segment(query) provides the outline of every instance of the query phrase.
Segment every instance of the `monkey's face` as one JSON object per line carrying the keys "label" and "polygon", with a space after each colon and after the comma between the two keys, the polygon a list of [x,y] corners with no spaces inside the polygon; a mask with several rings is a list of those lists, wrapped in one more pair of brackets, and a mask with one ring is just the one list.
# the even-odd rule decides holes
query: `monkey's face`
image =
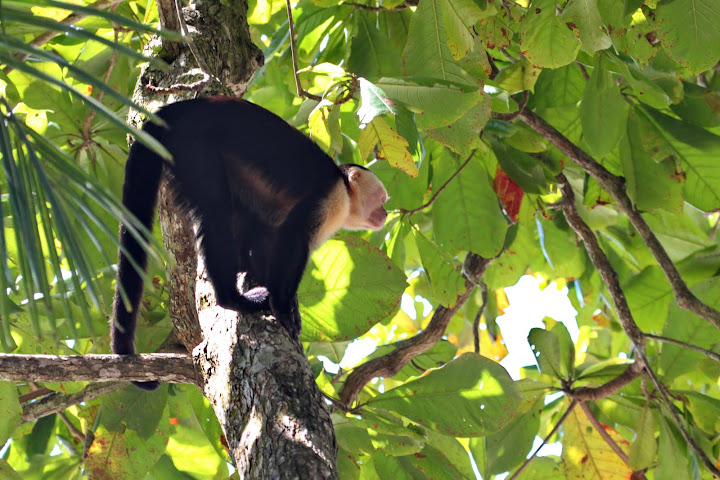
{"label": "monkey's face", "polygon": [[384,225],[387,215],[384,205],[388,198],[388,194],[381,181],[371,171],[354,168],[349,172],[348,178],[351,189],[351,199],[350,212],[343,226],[346,230],[379,230]]}

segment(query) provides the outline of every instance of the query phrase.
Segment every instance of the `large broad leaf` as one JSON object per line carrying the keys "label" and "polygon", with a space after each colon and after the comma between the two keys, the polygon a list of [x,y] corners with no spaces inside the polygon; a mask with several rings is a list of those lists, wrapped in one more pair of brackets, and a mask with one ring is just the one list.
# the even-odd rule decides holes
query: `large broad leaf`
{"label": "large broad leaf", "polygon": [[489,95],[485,95],[482,101],[471,108],[462,116],[457,121],[446,127],[434,129],[430,129],[426,131],[428,136],[445,145],[458,154],[466,156],[474,149],[480,148],[482,143],[480,134],[490,118],[491,111],[490,110],[491,100]]}
{"label": "large broad leaf", "polygon": [[604,56],[600,56],[598,63],[587,84],[584,92],[580,111],[584,137],[592,154],[599,157],[605,156],[613,150],[625,133],[629,105],[623,97],[613,75],[605,66]]}
{"label": "large broad leaf", "polygon": [[439,79],[448,82],[469,85],[476,85],[476,81],[462,68],[455,62],[447,41],[443,12],[442,0],[421,0],[411,20],[407,43],[403,55],[403,64],[406,75]]}
{"label": "large broad leaf", "polygon": [[[668,317],[668,321],[661,335],[704,348],[711,348],[716,342],[720,341],[720,331],[709,323],[693,314],[672,304]],[[696,369],[699,362],[705,359],[704,355],[698,352],[675,345],[669,344],[663,344],[659,365],[667,383],[678,376]],[[702,300],[712,307],[716,308],[720,307],[720,280],[716,277],[704,282],[693,289],[694,293]]]}
{"label": "large broad leaf", "polygon": [[375,84],[389,95],[391,99],[400,102],[419,114],[416,118],[417,125],[421,130],[433,128],[440,128],[455,122],[473,107],[483,101],[484,96],[482,91],[443,81],[424,78],[414,78],[410,77],[405,79],[382,78]]}
{"label": "large broad leaf", "polygon": [[403,137],[381,117],[376,117],[365,128],[362,132],[358,141],[358,145],[361,154],[361,158],[366,159],[376,146],[376,158],[387,160],[390,165],[403,171],[413,177],[417,177],[418,173],[418,169],[414,162],[413,158],[408,149],[408,141]]}
{"label": "large broad leaf", "polygon": [[473,28],[477,21],[492,14],[496,13],[497,9],[494,4],[486,4],[484,10],[473,0],[441,0],[442,16],[447,37],[447,43],[454,58],[459,59],[463,57],[474,48],[474,33]]}
{"label": "large broad leaf", "polygon": [[569,380],[573,375],[575,352],[574,345],[566,328],[563,323],[559,323],[550,331],[538,328],[531,329],[528,337],[528,341],[534,353],[538,365],[542,373],[558,379],[564,379]]}
{"label": "large broad leaf", "polygon": [[3,413],[0,416],[0,443],[4,444],[10,437],[15,429],[19,424],[22,414],[22,409],[18,400],[17,390],[14,383],[6,382],[0,382],[0,413]]}
{"label": "large broad leaf", "polygon": [[356,22],[356,34],[352,40],[347,69],[357,75],[372,78],[379,78],[383,76],[398,76],[402,74],[402,62],[401,58],[405,37],[398,32],[396,26],[402,23],[394,20],[405,13],[401,12],[368,12],[357,9],[353,14],[353,18]]}
{"label": "large broad leaf", "polygon": [[485,435],[499,431],[505,424],[513,418],[522,399],[522,395],[508,374],[499,364],[478,355],[467,353],[440,369],[429,372],[426,376],[395,388],[379,395],[368,402],[369,407],[378,407],[396,412],[432,429],[457,437],[472,437]]}
{"label": "large broad leaf", "polygon": [[367,80],[359,77],[358,81],[360,88],[360,97],[361,105],[357,112],[358,117],[361,124],[368,124],[377,116],[388,113],[397,114],[398,108],[383,90]]}
{"label": "large broad leaf", "polygon": [[474,438],[469,440],[470,449],[475,459],[486,458],[486,464],[481,472],[483,478],[490,478],[496,474],[513,470],[525,460],[531,449],[540,427],[540,419],[544,404],[544,396],[539,396],[531,406],[529,411],[520,413],[498,432],[483,438]]}
{"label": "large broad leaf", "polygon": [[369,330],[372,326],[394,314],[399,305],[401,295],[405,288],[405,275],[379,250],[360,238],[348,235],[342,240],[330,240],[313,253],[298,290],[298,297],[303,324],[303,341],[338,341],[356,338]]}
{"label": "large broad leaf", "polygon": [[655,438],[655,424],[652,409],[646,404],[639,419],[635,428],[636,436],[630,447],[629,458],[629,466],[636,471],[645,469],[651,466],[656,457],[657,451],[657,442]]}
{"label": "large broad leaf", "polygon": [[633,277],[624,288],[626,298],[634,319],[642,331],[649,332],[661,332],[668,314],[668,308],[673,296],[672,290],[664,274],[658,266],[651,266],[646,268],[639,274]]}
{"label": "large broad leaf", "polygon": [[451,257],[417,230],[413,230],[416,245],[422,260],[423,268],[428,276],[433,298],[445,306],[450,307],[454,305],[457,299],[457,296],[465,291],[465,282],[459,270],[453,262]]}
{"label": "large broad leaf", "polygon": [[577,28],[582,45],[582,50],[591,54],[597,51],[606,49],[611,46],[611,40],[603,24],[597,5],[597,0],[570,0],[566,6],[562,15],[563,19],[570,22]]}
{"label": "large broad leaf", "polygon": [[[439,195],[432,209],[436,241],[441,247],[453,253],[461,251],[471,251],[487,258],[493,258],[503,247],[507,223],[497,203],[497,199],[483,166],[477,155],[462,170]],[[438,189],[459,169],[464,160],[452,155],[444,155],[433,161],[434,172],[433,189]]]}
{"label": "large broad leaf", "polygon": [[[632,472],[619,456],[615,453],[595,429],[581,408],[575,407],[563,424],[563,448],[562,455],[568,476],[574,478],[612,480],[627,480]],[[627,453],[628,443],[618,432],[608,426],[603,426],[607,434]]]}
{"label": "large broad leaf", "polygon": [[565,21],[556,15],[556,0],[535,0],[532,4],[520,26],[520,37],[519,41],[526,57],[534,64],[540,67],[557,68],[568,64],[574,61],[582,43]]}
{"label": "large broad leaf", "polygon": [[665,146],[669,150],[682,161],[682,168],[686,176],[686,180],[684,192],[686,201],[698,208],[706,211],[720,208],[720,164],[716,161],[720,153],[720,136],[711,133],[704,129],[669,116],[652,109],[642,110],[654,124],[667,142]]}
{"label": "large broad leaf", "polygon": [[661,208],[674,213],[679,213],[682,209],[683,200],[681,179],[676,175],[674,163],[669,159],[657,163],[652,156],[653,152],[646,148],[644,144],[648,129],[648,122],[631,112],[628,119],[627,134],[620,142],[619,151],[628,195],[639,210],[648,211]]}
{"label": "large broad leaf", "polygon": [[690,466],[690,457],[689,450],[690,448],[673,425],[661,414],[657,414],[656,417],[659,428],[657,466],[655,469],[655,480],[683,480],[692,478],[690,471],[695,469]]}
{"label": "large broad leaf", "polygon": [[666,0],[659,3],[655,12],[659,31],[659,37],[660,41],[669,55],[680,64],[694,74],[705,71],[713,67],[720,58],[720,3],[713,0]]}

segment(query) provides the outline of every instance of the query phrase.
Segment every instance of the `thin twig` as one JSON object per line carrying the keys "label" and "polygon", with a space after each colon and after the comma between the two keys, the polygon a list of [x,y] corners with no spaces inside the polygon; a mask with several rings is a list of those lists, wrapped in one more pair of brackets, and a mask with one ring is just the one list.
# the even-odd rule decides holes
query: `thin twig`
{"label": "thin twig", "polygon": [[613,197],[620,211],[626,215],[653,255],[669,281],[678,305],[682,308],[696,314],[716,327],[720,329],[720,313],[697,298],[688,287],[672,261],[660,242],[639,211],[636,210],[626,192],[623,179],[611,173],[539,116],[530,110],[524,110],[519,116],[527,125],[547,139],[557,148],[597,181],[599,185]]}
{"label": "thin twig", "polygon": [[483,282],[480,283],[482,299],[482,303],[477,312],[473,322],[474,348],[476,354],[480,354],[480,347],[479,326],[481,317],[484,312],[488,302],[488,290],[487,285]]}
{"label": "thin twig", "polygon": [[618,456],[625,464],[629,466],[629,460],[627,455],[612,438],[595,416],[589,407],[586,402],[580,402],[580,406],[588,419],[595,429],[607,444]]}
{"label": "thin twig", "polygon": [[44,388],[37,388],[26,394],[19,396],[18,400],[20,404],[26,403],[39,397],[45,396],[54,393],[54,391],[50,389],[42,387]]}
{"label": "thin twig", "polygon": [[411,210],[399,209],[399,212],[405,215],[411,215],[418,212],[423,210],[428,207],[432,205],[439,195],[450,183],[465,167],[470,161],[477,150],[473,150],[464,162],[438,190],[434,194],[428,202],[421,206]]}
{"label": "thin twig", "polygon": [[351,6],[356,9],[364,10],[374,12],[391,12],[404,10],[418,4],[414,4],[407,2],[404,3],[395,7],[390,8],[379,6],[373,6],[355,3],[353,2],[343,2],[341,5]]}
{"label": "thin twig", "polygon": [[556,433],[559,428],[567,418],[577,404],[577,400],[573,399],[567,410],[564,413],[553,428],[543,440],[542,442],[536,449],[525,461],[514,474],[506,480],[515,480],[527,467],[530,463],[537,455],[540,449],[544,447],[552,436]]}
{"label": "thin twig", "polygon": [[323,98],[319,96],[311,94],[303,89],[299,78],[297,56],[297,49],[295,43],[295,34],[294,25],[290,0],[286,0],[286,4],[290,35],[290,42],[293,71],[297,92],[297,96],[307,98],[320,102]]}
{"label": "thin twig", "polygon": [[492,112],[492,118],[509,122],[513,121],[520,116],[520,114],[524,111],[529,99],[529,90],[523,91],[521,100],[518,105],[519,109],[514,112],[506,113],[496,112]]}
{"label": "thin twig", "polygon": [[694,345],[674,339],[662,336],[650,334],[645,333],[645,337],[648,338],[653,339],[664,343],[668,343],[680,346],[700,353],[710,358],[715,361],[720,362],[720,354]]}
{"label": "thin twig", "polygon": [[125,387],[128,383],[120,382],[114,383],[100,383],[88,385],[83,391],[72,394],[63,394],[56,392],[35,402],[28,404],[23,407],[23,414],[21,419],[21,423],[31,422],[51,414],[59,412],[69,407],[80,403],[85,402],[120,389]]}
{"label": "thin twig", "polygon": [[82,443],[85,441],[86,435],[76,427],[72,423],[64,412],[58,412],[57,415],[63,422],[66,426],[73,437]]}

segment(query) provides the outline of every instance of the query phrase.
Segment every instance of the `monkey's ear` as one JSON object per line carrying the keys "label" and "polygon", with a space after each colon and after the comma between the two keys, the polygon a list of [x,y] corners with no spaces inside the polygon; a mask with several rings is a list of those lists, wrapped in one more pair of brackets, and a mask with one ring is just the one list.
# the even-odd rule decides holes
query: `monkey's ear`
{"label": "monkey's ear", "polygon": [[353,183],[357,183],[360,179],[362,175],[363,171],[358,168],[352,167],[348,170],[347,176],[348,180],[351,184]]}

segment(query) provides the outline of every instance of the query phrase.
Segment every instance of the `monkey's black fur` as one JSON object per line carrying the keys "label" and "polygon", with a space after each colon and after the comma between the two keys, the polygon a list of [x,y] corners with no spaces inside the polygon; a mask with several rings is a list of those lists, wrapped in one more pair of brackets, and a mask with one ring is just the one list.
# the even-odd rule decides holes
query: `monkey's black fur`
{"label": "monkey's black fur", "polygon": [[[143,128],[162,143],[174,157],[169,164],[138,141],[133,144],[127,161],[122,202],[148,229],[152,227],[160,180],[164,168],[179,204],[191,212],[198,225],[201,251],[204,255],[208,275],[215,289],[218,305],[246,313],[270,307],[276,318],[295,339],[299,336],[301,326],[296,293],[311,248],[328,208],[327,199],[339,182],[348,186],[347,165],[339,166],[308,138],[269,111],[243,100],[219,97],[192,100],[169,104],[157,113],[168,125],[163,127],[147,122]],[[121,252],[118,267],[118,282],[127,294],[131,308],[127,309],[116,288],[112,329],[112,351],[118,354],[135,354],[134,337],[143,288],[142,277]],[[144,271],[147,263],[147,255],[136,239],[121,224],[120,241],[129,255]],[[249,296],[242,296],[237,289],[237,272],[248,272],[253,279],[268,290],[266,295],[260,290]],[[138,387],[148,390],[156,389],[159,382],[136,382]]]}

